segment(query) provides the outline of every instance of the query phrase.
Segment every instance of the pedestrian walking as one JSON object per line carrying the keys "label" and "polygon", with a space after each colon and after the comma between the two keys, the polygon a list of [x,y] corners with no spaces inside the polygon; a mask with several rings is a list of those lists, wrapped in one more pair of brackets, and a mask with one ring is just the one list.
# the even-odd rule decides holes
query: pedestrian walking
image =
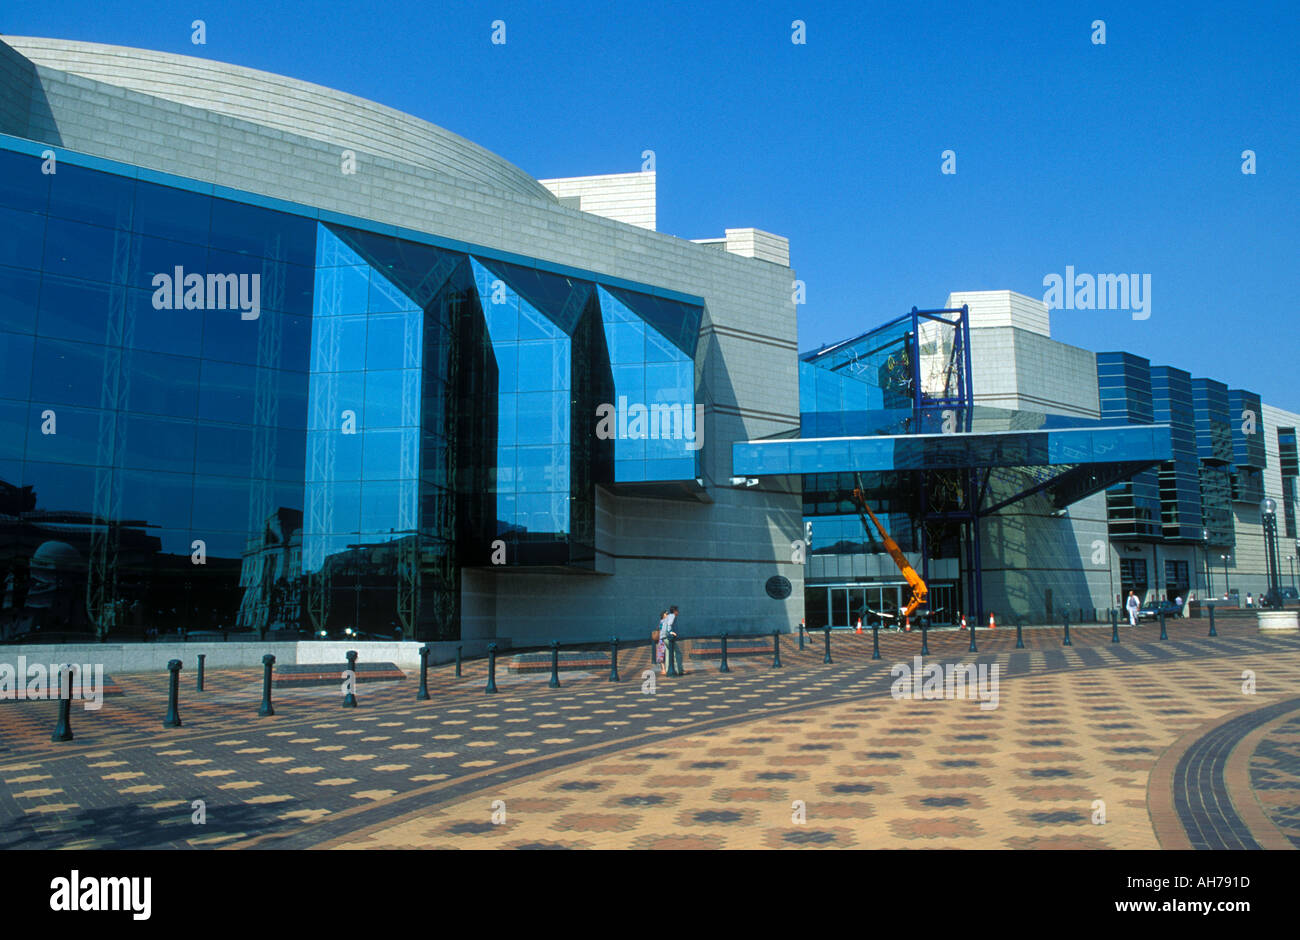
{"label": "pedestrian walking", "polygon": [[1135,592],[1131,589],[1126,605],[1130,623],[1131,626],[1136,626],[1138,621],[1138,615],[1141,604]]}
{"label": "pedestrian walking", "polygon": [[[668,615],[668,610],[663,610],[660,615],[659,625],[653,636],[655,643],[655,660],[656,664],[662,664],[666,663],[666,635],[665,622]],[[666,666],[661,667],[666,670]]]}

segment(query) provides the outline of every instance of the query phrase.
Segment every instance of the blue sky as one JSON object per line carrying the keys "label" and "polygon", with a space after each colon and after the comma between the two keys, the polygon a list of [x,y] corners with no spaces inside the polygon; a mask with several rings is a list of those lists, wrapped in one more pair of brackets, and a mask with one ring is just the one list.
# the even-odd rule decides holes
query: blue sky
{"label": "blue sky", "polygon": [[[1151,317],[1137,322],[1124,310],[1054,311],[1053,336],[1094,350],[1123,349],[1258,392],[1273,404],[1300,411],[1295,375],[1300,355],[1294,284],[1300,274],[1300,4],[1277,0],[1246,5],[1090,3],[826,3],[807,0],[679,3],[431,2],[96,2],[12,5],[0,21],[0,33],[81,39],[197,55],[289,75],[374,99],[460,133],[542,178],[639,170],[643,149],[657,152],[659,230],[685,238],[720,236],[724,228],[753,226],[790,237],[793,264],[807,287],[807,304],[798,309],[801,349],[844,338],[912,307],[940,306],[949,291],[1008,288],[1041,297],[1044,276],[1065,272],[1151,274]],[[189,26],[196,17],[207,21],[207,45],[192,46]],[[491,22],[506,21],[506,45],[490,43]],[[940,174],[941,152],[956,151],[956,174]],[[790,42],[794,19],[806,22],[806,45]],[[1240,172],[1245,149],[1256,151],[1257,174]],[[1106,45],[1091,42],[1095,19],[1106,21]]]}

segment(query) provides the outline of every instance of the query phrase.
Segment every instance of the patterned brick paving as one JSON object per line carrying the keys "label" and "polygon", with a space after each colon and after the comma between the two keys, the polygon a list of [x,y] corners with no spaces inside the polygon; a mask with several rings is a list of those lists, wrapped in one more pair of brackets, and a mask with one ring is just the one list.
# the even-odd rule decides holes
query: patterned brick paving
{"label": "patterned brick paving", "polygon": [[[182,674],[181,728],[164,730],[166,675],[116,675],[125,692],[95,713],[73,708],[74,742],[53,744],[54,702],[0,704],[0,847],[481,846],[545,847],[1088,846],[1157,847],[1145,797],[1149,768],[1183,733],[1248,705],[1281,702],[1300,680],[1300,641],[1223,626],[1214,641],[1195,623],[1170,628],[1170,642],[1157,643],[1158,629],[1124,630],[1124,645],[1109,644],[1109,628],[1073,629],[1074,646],[1061,649],[1059,631],[1026,631],[1026,650],[1014,650],[1014,630],[980,631],[978,654],[968,654],[962,632],[932,632],[930,661],[996,662],[1002,670],[1000,706],[988,712],[969,701],[895,701],[888,696],[891,664],[912,660],[921,643],[918,634],[881,636],[882,661],[870,661],[871,638],[835,634],[832,665],[823,665],[820,641],[803,653],[786,637],[779,671],[765,657],[739,657],[720,675],[715,661],[687,658],[687,676],[657,679],[654,696],[643,691],[646,647],[620,650],[621,682],[606,682],[607,672],[562,674],[562,689],[547,689],[548,675],[497,674],[498,696],[484,695],[486,665],[472,661],[459,681],[448,666],[431,671],[432,702],[414,702],[416,681],[359,684],[360,709],[344,710],[337,688],[275,690],[276,716],[259,719],[260,670],[210,670],[203,694]],[[1295,780],[1294,727],[1281,724],[1259,752],[1272,781]],[[1257,694],[1247,701],[1238,687],[1245,667],[1259,674]],[[1295,799],[1283,796],[1273,817],[1295,826]],[[1106,802],[1107,824],[1092,825],[1093,799]],[[492,824],[493,800],[505,801],[506,824]],[[206,824],[192,822],[195,800],[206,803]],[[792,822],[795,800],[803,801],[806,822]]]}

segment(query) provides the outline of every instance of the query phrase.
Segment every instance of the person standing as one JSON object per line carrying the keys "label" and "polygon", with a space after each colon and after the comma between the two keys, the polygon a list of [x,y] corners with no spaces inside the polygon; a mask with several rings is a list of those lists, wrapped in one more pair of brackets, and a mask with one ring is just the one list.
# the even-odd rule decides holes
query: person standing
{"label": "person standing", "polygon": [[1136,626],[1138,621],[1138,614],[1141,604],[1135,592],[1131,589],[1126,605],[1130,623],[1131,626]]}
{"label": "person standing", "polygon": [[668,657],[674,654],[673,644],[668,643],[669,637],[676,637],[676,632],[674,628],[678,610],[677,606],[671,606],[661,625],[660,631],[661,641],[664,645],[664,655],[662,671],[665,676],[668,672],[669,666]]}
{"label": "person standing", "polygon": [[661,612],[659,625],[654,637],[656,643],[655,654],[655,662],[662,665],[665,661],[666,639],[665,621],[669,613],[665,610]]}
{"label": "person standing", "polygon": [[1252,594],[1248,591],[1246,599],[1246,608],[1252,608],[1254,607]]}

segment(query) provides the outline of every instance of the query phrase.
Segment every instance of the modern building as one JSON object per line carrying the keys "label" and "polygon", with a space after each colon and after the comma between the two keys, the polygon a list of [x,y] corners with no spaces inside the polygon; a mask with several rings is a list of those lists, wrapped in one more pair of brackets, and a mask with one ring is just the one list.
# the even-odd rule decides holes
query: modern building
{"label": "modern building", "polygon": [[1266,494],[1277,501],[1281,584],[1293,586],[1300,549],[1296,531],[1296,414],[1260,404],[1259,395],[1123,352],[1092,352],[1051,339],[1049,308],[1041,301],[1009,291],[950,293],[944,308],[907,314],[859,336],[800,356],[801,436],[735,445],[736,471],[764,481],[771,474],[799,474],[809,551],[805,587],[808,626],[894,625],[911,589],[853,503],[857,487],[930,588],[927,611],[936,625],[994,615],[1004,623],[1101,619],[1133,589],[1142,600],[1260,596],[1267,590],[1260,502]]}
{"label": "modern building", "polygon": [[875,533],[864,532],[853,494],[858,489],[929,586],[930,621],[1091,619],[1132,589],[1149,598],[1265,591],[1261,497],[1277,500],[1283,583],[1298,559],[1296,415],[1262,402],[1233,376],[1201,377],[1124,352],[1093,352],[1053,340],[1045,303],[1009,290],[951,293],[941,308],[876,318],[851,340],[799,354],[789,243],[753,227],[689,241],[658,232],[653,172],[538,180],[479,146],[405,113],[305,82],[203,59],[65,40],[1,37],[0,58],[0,639],[169,634],[181,629],[338,635],[343,630],[431,641],[496,639],[516,645],[648,636],[664,607],[679,605],[683,632],[734,634],[895,621],[909,589]]}
{"label": "modern building", "polygon": [[5,637],[91,633],[109,637],[192,630],[361,632],[423,640],[502,638],[518,646],[558,639],[648,637],[664,607],[679,605],[683,630],[785,630],[802,615],[801,571],[784,548],[800,527],[799,495],[792,489],[739,490],[729,485],[732,442],[798,430],[796,345],[788,245],[779,237],[740,228],[698,243],[656,232],[653,173],[541,180],[451,132],[368,101],[293,79],[184,56],[63,40],[5,37],[0,45],[0,629]]}

